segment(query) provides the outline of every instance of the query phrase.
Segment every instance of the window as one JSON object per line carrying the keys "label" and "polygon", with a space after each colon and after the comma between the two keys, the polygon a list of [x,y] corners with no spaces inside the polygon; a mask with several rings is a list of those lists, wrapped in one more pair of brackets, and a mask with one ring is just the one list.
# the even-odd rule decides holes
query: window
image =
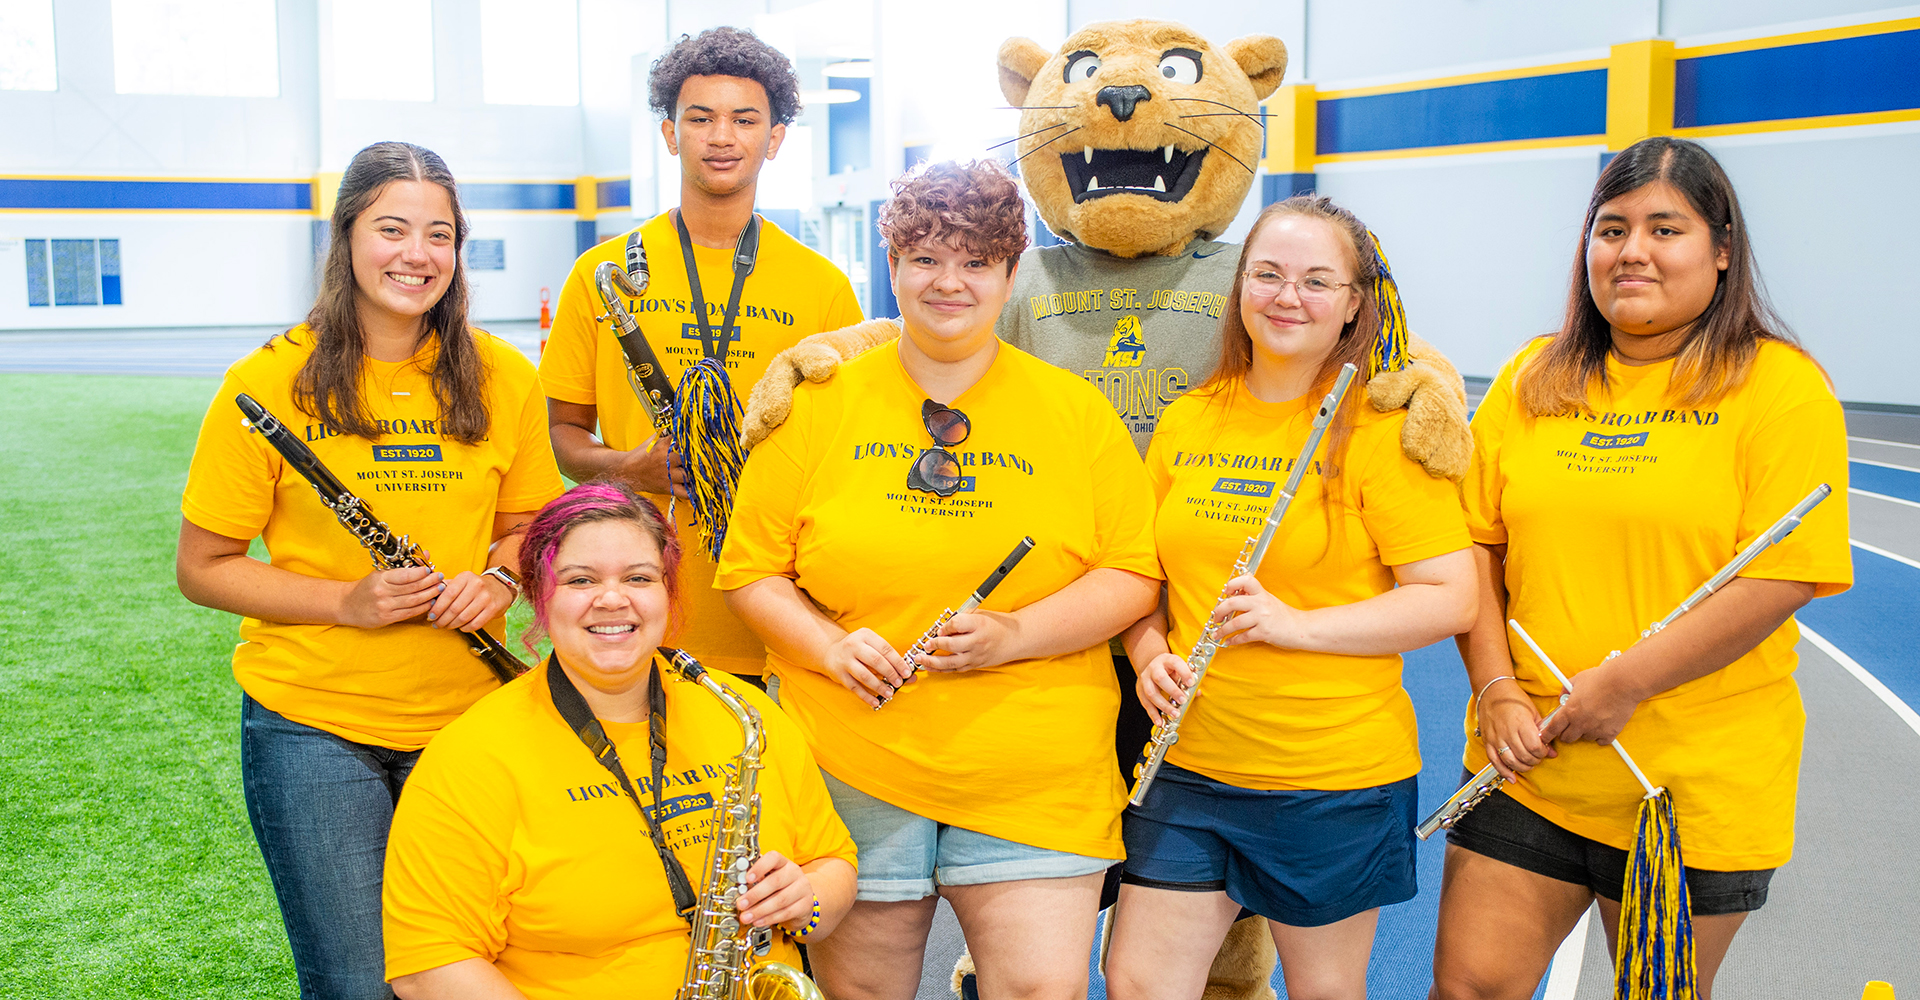
{"label": "window", "polygon": [[53,91],[57,88],[52,0],[0,0],[0,89]]}
{"label": "window", "polygon": [[481,0],[481,44],[483,101],[493,104],[576,106],[580,103],[578,17],[577,0]]}
{"label": "window", "polygon": [[112,305],[121,305],[119,241],[115,239],[29,239],[24,241],[26,269],[27,298],[29,307]]}
{"label": "window", "polygon": [[244,97],[278,97],[277,31],[274,0],[112,0],[115,82],[117,93]]}
{"label": "window", "polygon": [[468,270],[482,270],[497,271],[506,269],[503,239],[469,239],[466,244]]}
{"label": "window", "polygon": [[334,98],[361,100],[431,101],[435,100],[432,0],[333,0],[332,50]]}

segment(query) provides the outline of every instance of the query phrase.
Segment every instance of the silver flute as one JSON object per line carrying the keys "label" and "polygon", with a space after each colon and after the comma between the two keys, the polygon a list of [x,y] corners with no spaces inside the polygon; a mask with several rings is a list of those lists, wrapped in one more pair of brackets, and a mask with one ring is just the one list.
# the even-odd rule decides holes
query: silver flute
{"label": "silver flute", "polygon": [[[1812,509],[1831,495],[1831,486],[1823,483],[1814,488],[1810,493],[1677,606],[1673,611],[1641,632],[1639,638],[1643,640],[1662,630],[1725,585],[1764,551],[1786,538]],[[1440,830],[1449,828],[1463,816],[1505,783],[1493,763],[1489,763],[1415,828],[1416,836],[1424,841]],[[1558,709],[1541,722],[1542,728],[1557,715]],[[1607,660],[1622,655],[1620,650],[1608,653]]]}
{"label": "silver flute", "polygon": [[[1308,437],[1258,536],[1246,539],[1234,564],[1229,580],[1256,572],[1270,545],[1280,522],[1288,510],[1322,437],[1356,373],[1355,366],[1343,365],[1330,392],[1325,396],[1316,414]],[[1129,800],[1134,807],[1141,805],[1169,750],[1178,739],[1181,725],[1194,700],[1194,696],[1218,648],[1219,630],[1224,623],[1211,615],[1186,660],[1193,677],[1183,688],[1184,698],[1171,715],[1154,728],[1135,768],[1135,784]],[[1226,600],[1224,585],[1219,600]]]}

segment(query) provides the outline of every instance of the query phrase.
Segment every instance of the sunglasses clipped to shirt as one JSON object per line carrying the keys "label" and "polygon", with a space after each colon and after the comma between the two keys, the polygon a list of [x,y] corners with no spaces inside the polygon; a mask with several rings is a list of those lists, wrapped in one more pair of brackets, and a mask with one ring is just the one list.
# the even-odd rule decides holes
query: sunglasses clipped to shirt
{"label": "sunglasses clipped to shirt", "polygon": [[947,449],[957,447],[969,437],[971,429],[970,419],[963,412],[927,398],[921,408],[923,424],[934,442],[934,447],[924,450],[910,465],[906,484],[909,489],[936,494],[944,498],[960,490],[966,481],[957,458]]}

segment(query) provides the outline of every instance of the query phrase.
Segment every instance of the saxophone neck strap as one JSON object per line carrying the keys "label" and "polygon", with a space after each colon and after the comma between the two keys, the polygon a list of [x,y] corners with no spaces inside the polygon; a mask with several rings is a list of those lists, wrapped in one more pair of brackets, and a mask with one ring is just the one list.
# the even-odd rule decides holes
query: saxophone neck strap
{"label": "saxophone neck strap", "polygon": [[649,739],[653,808],[651,812],[642,804],[623,767],[617,751],[603,727],[554,656],[548,659],[548,685],[555,706],[568,726],[601,766],[611,773],[639,813],[662,864],[678,915],[691,926],[698,899],[682,865],[666,844],[659,817],[661,813],[661,791],[667,758],[664,729],[666,702],[660,667],[656,663],[649,678]]}
{"label": "saxophone neck strap", "polygon": [[701,334],[704,357],[723,362],[729,350],[745,281],[756,265],[760,230],[760,218],[752,214],[739,235],[733,258],[733,280],[721,327],[717,334],[711,327],[693,250],[693,241],[681,211],[677,209],[671,212],[676,226],[696,318]]}

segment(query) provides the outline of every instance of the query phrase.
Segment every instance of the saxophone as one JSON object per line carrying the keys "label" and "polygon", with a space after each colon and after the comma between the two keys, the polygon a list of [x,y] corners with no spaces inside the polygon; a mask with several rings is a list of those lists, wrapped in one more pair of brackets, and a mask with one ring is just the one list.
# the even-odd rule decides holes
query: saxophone
{"label": "saxophone", "polygon": [[678,679],[701,685],[730,711],[743,731],[743,746],[716,808],[713,834],[693,925],[685,979],[675,1000],[824,1000],[814,982],[791,966],[763,958],[770,952],[772,928],[748,928],[739,923],[735,901],[745,891],[744,876],[759,856],[759,801],[757,782],[766,732],[757,710],[715,679],[685,651],[671,650],[670,668]]}

